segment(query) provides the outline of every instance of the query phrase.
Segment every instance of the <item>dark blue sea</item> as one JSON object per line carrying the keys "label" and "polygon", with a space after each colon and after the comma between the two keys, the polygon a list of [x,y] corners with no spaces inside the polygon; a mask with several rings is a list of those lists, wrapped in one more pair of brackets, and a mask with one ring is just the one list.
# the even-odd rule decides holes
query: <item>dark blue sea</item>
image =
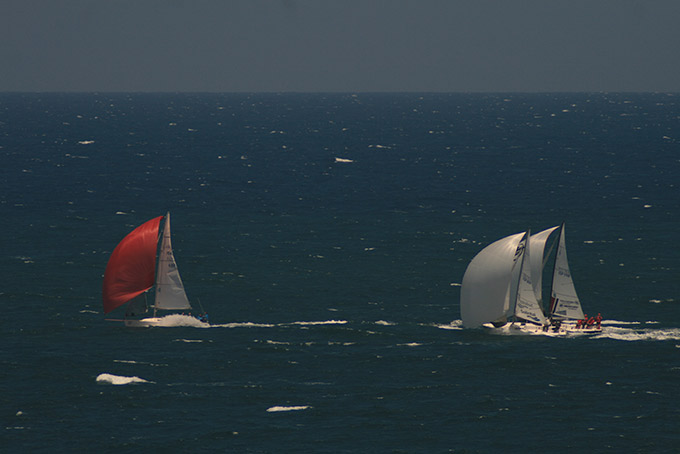
{"label": "dark blue sea", "polygon": [[[672,94],[0,94],[0,303],[0,452],[193,453],[317,453],[680,452],[680,96]],[[576,337],[506,336],[462,328],[459,309],[460,284],[468,262],[487,244],[516,232],[549,228],[565,221],[571,272],[585,311],[605,318],[602,334]],[[210,315],[211,326],[131,329],[106,319],[123,317],[123,309],[104,315],[101,300],[102,277],[110,252],[134,226],[171,211],[175,256],[190,300],[200,302]]]}

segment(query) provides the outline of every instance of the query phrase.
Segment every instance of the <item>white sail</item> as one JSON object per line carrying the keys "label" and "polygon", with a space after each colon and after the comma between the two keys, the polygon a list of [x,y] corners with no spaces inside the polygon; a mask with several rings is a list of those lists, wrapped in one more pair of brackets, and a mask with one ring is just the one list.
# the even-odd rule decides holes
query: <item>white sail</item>
{"label": "white sail", "polygon": [[180,310],[191,309],[191,306],[187,298],[181,278],[178,271],[171,245],[170,224],[170,216],[167,212],[162,238],[158,261],[158,265],[156,277],[156,287],[155,308],[166,310]]}
{"label": "white sail", "polygon": [[518,283],[517,295],[514,313],[516,317],[543,325],[547,323],[545,317],[536,297],[533,284],[532,272],[531,246],[533,242],[530,240],[526,242],[522,262],[520,277]]}
{"label": "white sail", "polygon": [[513,314],[515,292],[511,291],[511,282],[513,274],[518,274],[514,270],[519,268],[515,266],[524,249],[519,246],[527,233],[523,232],[499,240],[486,247],[475,256],[468,266],[464,275],[461,290],[461,318],[464,326],[470,328],[478,327],[485,323],[501,320]]}
{"label": "white sail", "polygon": [[577,295],[571,275],[568,263],[566,250],[565,229],[563,224],[560,233],[558,248],[556,254],[551,293],[551,310],[554,317],[565,319],[583,319],[584,316],[579,299]]}
{"label": "white sail", "polygon": [[530,239],[531,245],[531,255],[530,259],[532,282],[537,301],[540,307],[543,307],[542,292],[542,277],[545,264],[544,252],[546,243],[549,236],[560,226],[556,226],[531,235]]}

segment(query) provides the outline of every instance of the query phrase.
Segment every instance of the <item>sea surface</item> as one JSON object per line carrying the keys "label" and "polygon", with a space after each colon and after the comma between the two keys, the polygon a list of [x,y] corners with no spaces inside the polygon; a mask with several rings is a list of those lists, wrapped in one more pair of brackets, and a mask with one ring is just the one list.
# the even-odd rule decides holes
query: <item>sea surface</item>
{"label": "sea surface", "polygon": [[[193,453],[315,453],[680,452],[680,94],[0,94],[0,303],[0,452]],[[506,336],[462,327],[459,308],[460,284],[468,262],[487,244],[516,232],[549,228],[565,221],[571,271],[585,312],[605,318],[602,334],[584,337]],[[171,211],[175,256],[189,297],[209,311],[211,326],[197,327],[178,315],[168,317],[164,328],[128,329],[119,322],[123,309],[104,315],[101,302],[102,277],[110,253],[133,227]]]}

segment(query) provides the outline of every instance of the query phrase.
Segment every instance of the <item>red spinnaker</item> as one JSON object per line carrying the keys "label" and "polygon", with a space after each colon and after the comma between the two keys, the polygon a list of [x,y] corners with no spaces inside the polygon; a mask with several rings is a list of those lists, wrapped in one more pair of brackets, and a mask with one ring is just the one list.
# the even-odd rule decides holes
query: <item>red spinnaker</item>
{"label": "red spinnaker", "polygon": [[108,313],[149,289],[154,285],[157,247],[159,228],[162,215],[144,223],[131,232],[120,242],[111,255],[105,271],[103,285],[103,302],[104,312]]}

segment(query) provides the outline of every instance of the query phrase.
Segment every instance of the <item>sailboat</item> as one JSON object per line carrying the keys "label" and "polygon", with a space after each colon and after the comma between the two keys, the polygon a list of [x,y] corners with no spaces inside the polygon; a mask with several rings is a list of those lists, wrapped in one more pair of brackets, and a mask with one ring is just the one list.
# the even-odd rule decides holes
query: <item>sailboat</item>
{"label": "sailboat", "polygon": [[549,318],[554,322],[558,322],[563,325],[569,332],[597,332],[601,331],[601,327],[600,322],[601,318],[598,313],[598,320],[597,324],[589,323],[578,324],[573,323],[578,320],[586,320],[587,316],[584,313],[578,296],[575,289],[568,262],[566,248],[565,227],[564,222],[560,227],[560,233],[557,245],[557,250],[555,256],[550,294]]}
{"label": "sailboat", "polygon": [[[159,216],[144,223],[128,234],[116,247],[110,257],[105,271],[103,283],[103,312],[108,313],[121,306],[127,304],[124,322],[128,327],[146,327],[163,325],[162,317],[159,317],[159,311],[191,311],[192,307],[187,297],[176,263],[171,245],[170,216],[169,212],[164,216]],[[146,300],[147,293],[151,288],[155,288],[153,316],[142,318],[148,311]],[[191,321],[196,322],[207,323],[207,316],[203,314],[197,318],[191,317]],[[162,219],[165,219],[163,230],[159,230]]]}
{"label": "sailboat", "polygon": [[[475,256],[468,266],[464,275],[461,290],[461,318],[464,326],[468,328],[482,327],[512,329],[527,332],[549,332],[553,334],[566,334],[570,324],[561,327],[563,321],[583,318],[580,303],[576,294],[566,258],[566,250],[564,236],[564,225],[550,228],[533,235],[527,231],[508,236],[497,241],[486,247]],[[561,227],[553,274],[550,311],[544,310],[542,296],[542,274],[547,261],[544,257],[546,244],[550,235]]]}

